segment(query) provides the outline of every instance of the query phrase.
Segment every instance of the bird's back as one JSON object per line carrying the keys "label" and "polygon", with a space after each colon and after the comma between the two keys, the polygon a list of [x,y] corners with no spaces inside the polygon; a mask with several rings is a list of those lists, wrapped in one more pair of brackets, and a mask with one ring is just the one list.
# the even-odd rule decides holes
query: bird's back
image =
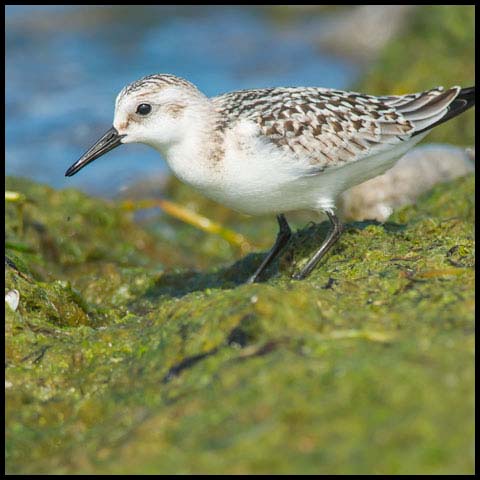
{"label": "bird's back", "polygon": [[220,128],[227,129],[240,120],[250,120],[258,126],[258,135],[305,163],[305,158],[310,166],[308,173],[321,172],[333,167],[338,167],[392,149],[397,145],[459,114],[474,104],[474,87],[463,89],[456,87],[445,90],[441,87],[419,93],[396,96],[374,96],[323,88],[305,87],[273,88],[237,91],[214,97],[212,101],[220,115]]}

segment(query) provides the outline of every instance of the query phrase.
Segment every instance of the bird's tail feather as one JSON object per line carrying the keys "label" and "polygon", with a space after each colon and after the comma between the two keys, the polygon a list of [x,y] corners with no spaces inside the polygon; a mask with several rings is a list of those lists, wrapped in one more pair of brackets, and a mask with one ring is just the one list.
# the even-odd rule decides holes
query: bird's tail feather
{"label": "bird's tail feather", "polygon": [[[449,89],[443,92],[433,95],[426,101],[420,97],[407,105],[399,106],[398,110],[402,112],[402,107],[406,109],[403,113],[405,118],[413,123],[415,127],[414,136],[433,128],[460,114],[475,105],[475,86],[463,88],[457,86]],[[423,100],[419,103],[417,108],[412,108],[413,102]],[[425,92],[426,95],[431,92]]]}

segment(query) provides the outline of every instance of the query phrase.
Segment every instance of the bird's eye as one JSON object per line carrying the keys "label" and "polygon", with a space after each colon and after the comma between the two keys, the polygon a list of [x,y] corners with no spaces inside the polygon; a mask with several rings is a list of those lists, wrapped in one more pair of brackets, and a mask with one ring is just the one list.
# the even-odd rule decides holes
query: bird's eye
{"label": "bird's eye", "polygon": [[137,106],[136,112],[137,114],[142,115],[148,115],[151,111],[151,105],[149,104],[141,104]]}

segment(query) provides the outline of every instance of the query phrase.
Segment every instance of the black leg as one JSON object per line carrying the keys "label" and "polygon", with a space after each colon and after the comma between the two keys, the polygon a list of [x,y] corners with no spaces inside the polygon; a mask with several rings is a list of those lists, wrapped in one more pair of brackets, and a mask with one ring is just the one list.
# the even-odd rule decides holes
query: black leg
{"label": "black leg", "polygon": [[277,219],[279,226],[279,231],[275,243],[269,252],[253,275],[248,279],[246,283],[253,283],[257,281],[259,277],[263,272],[272,262],[278,255],[283,249],[286,245],[292,234],[291,230],[285,217],[282,213],[281,215],[277,215]]}
{"label": "black leg", "polygon": [[325,210],[326,213],[333,227],[330,231],[329,234],[320,247],[303,268],[300,272],[292,276],[293,279],[303,279],[307,277],[315,267],[321,259],[330,249],[340,237],[343,230],[343,227],[338,218],[332,210]]}

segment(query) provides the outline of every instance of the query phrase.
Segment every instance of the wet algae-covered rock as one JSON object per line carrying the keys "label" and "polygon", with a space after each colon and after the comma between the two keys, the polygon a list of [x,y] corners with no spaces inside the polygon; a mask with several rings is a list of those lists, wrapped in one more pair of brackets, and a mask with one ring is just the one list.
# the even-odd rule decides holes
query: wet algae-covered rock
{"label": "wet algae-covered rock", "polygon": [[420,198],[416,205],[400,209],[384,225],[374,222],[349,223],[339,244],[306,281],[294,281],[288,276],[302,265],[326,233],[327,223],[298,230],[282,260],[266,274],[265,282],[248,286],[242,283],[262,258],[260,254],[223,253],[210,267],[203,267],[205,259],[193,250],[186,260],[181,240],[146,230],[132,220],[132,214],[115,205],[71,190],[57,191],[25,180],[7,179],[7,189],[22,194],[22,202],[6,202],[6,293],[19,301],[6,303],[6,461],[8,473],[473,473],[474,354],[474,175],[438,186]]}

